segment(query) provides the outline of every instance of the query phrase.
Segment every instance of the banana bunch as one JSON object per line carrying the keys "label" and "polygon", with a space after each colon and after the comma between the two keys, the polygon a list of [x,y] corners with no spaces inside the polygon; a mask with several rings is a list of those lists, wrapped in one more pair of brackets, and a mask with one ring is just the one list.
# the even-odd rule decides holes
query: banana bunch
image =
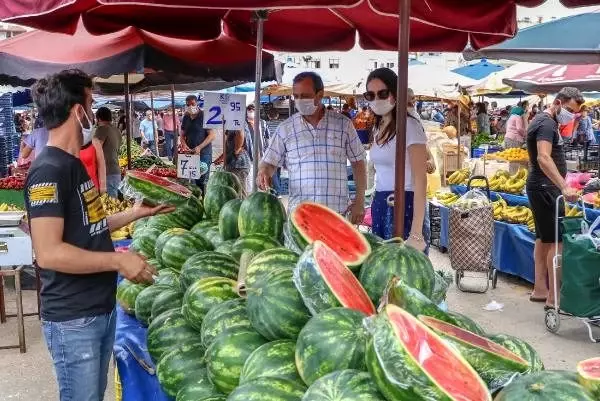
{"label": "banana bunch", "polygon": [[23,209],[11,204],[6,203],[2,203],[1,205],[0,203],[0,212],[19,211],[23,211]]}
{"label": "banana bunch", "polygon": [[581,211],[576,207],[572,207],[568,204],[566,204],[565,207],[565,216],[568,217],[583,217],[583,211]]}
{"label": "banana bunch", "polygon": [[133,203],[128,201],[120,201],[116,199],[109,196],[106,193],[101,195],[100,199],[103,205],[105,211],[107,215],[112,215],[124,211],[129,208],[133,206]]}
{"label": "banana bunch", "polygon": [[492,201],[494,219],[499,221],[502,220],[502,215],[505,207],[509,207],[508,206],[505,200],[501,198],[499,198],[499,199],[493,202]]}
{"label": "banana bunch", "polygon": [[501,160],[517,162],[525,162],[529,161],[529,156],[527,150],[519,148],[509,148],[511,149],[506,149],[500,152],[492,153],[485,156],[487,160]]}
{"label": "banana bunch", "polygon": [[482,179],[473,179],[470,184],[472,188],[485,188],[487,185],[486,180]]}
{"label": "banana bunch", "polygon": [[527,179],[528,173],[527,169],[523,168],[519,168],[517,172],[507,180],[503,187],[503,191],[509,193],[522,193],[526,183]]}
{"label": "banana bunch", "polygon": [[494,208],[494,220],[502,221],[513,224],[521,224],[526,225],[531,232],[535,232],[535,227],[532,210],[525,206],[508,206],[504,200],[493,202]]}
{"label": "banana bunch", "polygon": [[435,197],[438,201],[440,203],[446,206],[449,206],[453,204],[459,199],[459,195],[449,192],[436,192]]}
{"label": "banana bunch", "polygon": [[130,237],[130,231],[131,225],[128,225],[123,227],[118,230],[112,232],[111,234],[111,238],[113,241],[117,241],[126,239]]}
{"label": "banana bunch", "polygon": [[448,177],[447,182],[452,185],[455,185],[460,184],[464,182],[469,179],[470,175],[470,173],[469,169],[462,169],[454,172]]}

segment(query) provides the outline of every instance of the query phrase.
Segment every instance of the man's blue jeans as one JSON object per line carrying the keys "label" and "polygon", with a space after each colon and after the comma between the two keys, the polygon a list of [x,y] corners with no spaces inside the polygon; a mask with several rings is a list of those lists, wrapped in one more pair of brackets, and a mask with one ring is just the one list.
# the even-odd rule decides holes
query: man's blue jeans
{"label": "man's blue jeans", "polygon": [[116,314],[114,310],[111,314],[100,315],[61,322],[42,321],[43,333],[54,364],[60,393],[60,401],[103,401],[107,382],[107,377],[115,335]]}
{"label": "man's blue jeans", "polygon": [[173,160],[174,151],[174,147],[175,133],[172,131],[165,131],[165,139],[164,146],[165,154],[171,162],[172,159]]}

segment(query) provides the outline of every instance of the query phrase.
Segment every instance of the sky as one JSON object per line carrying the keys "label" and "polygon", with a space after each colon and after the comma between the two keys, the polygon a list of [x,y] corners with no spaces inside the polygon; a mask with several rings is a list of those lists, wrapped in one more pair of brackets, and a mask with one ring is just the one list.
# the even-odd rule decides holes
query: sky
{"label": "sky", "polygon": [[541,6],[533,8],[519,7],[518,10],[518,17],[521,18],[526,17],[535,18],[539,16],[543,16],[545,21],[549,20],[553,16],[558,18],[581,13],[589,12],[600,8],[597,7],[588,7],[574,8],[570,9],[565,7],[557,0],[548,0]]}

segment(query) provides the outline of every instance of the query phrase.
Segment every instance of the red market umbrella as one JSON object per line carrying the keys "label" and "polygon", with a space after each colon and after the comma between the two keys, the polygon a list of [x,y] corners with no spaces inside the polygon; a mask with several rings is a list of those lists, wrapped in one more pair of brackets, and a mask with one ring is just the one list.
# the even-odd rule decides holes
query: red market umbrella
{"label": "red market umbrella", "polygon": [[502,80],[504,83],[514,88],[520,89],[532,93],[556,93],[563,87],[568,86],[575,87],[583,91],[596,91],[600,86],[600,64],[588,64],[586,65],[548,65],[523,73],[511,78]]}

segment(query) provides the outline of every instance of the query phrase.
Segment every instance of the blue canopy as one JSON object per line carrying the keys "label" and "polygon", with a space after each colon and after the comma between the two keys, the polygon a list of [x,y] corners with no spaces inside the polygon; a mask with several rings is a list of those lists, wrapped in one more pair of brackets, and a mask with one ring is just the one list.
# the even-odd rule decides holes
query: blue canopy
{"label": "blue canopy", "polygon": [[505,59],[528,62],[559,64],[600,64],[600,9],[598,11],[570,16],[523,29],[513,38],[502,43],[475,51],[468,49],[463,52],[464,59],[471,60],[483,57],[494,59]]}
{"label": "blue canopy", "polygon": [[505,69],[505,67],[490,62],[484,58],[477,63],[471,64],[461,67],[452,70],[452,72],[465,76],[472,79],[479,80],[486,77],[491,74],[495,72],[501,71]]}

